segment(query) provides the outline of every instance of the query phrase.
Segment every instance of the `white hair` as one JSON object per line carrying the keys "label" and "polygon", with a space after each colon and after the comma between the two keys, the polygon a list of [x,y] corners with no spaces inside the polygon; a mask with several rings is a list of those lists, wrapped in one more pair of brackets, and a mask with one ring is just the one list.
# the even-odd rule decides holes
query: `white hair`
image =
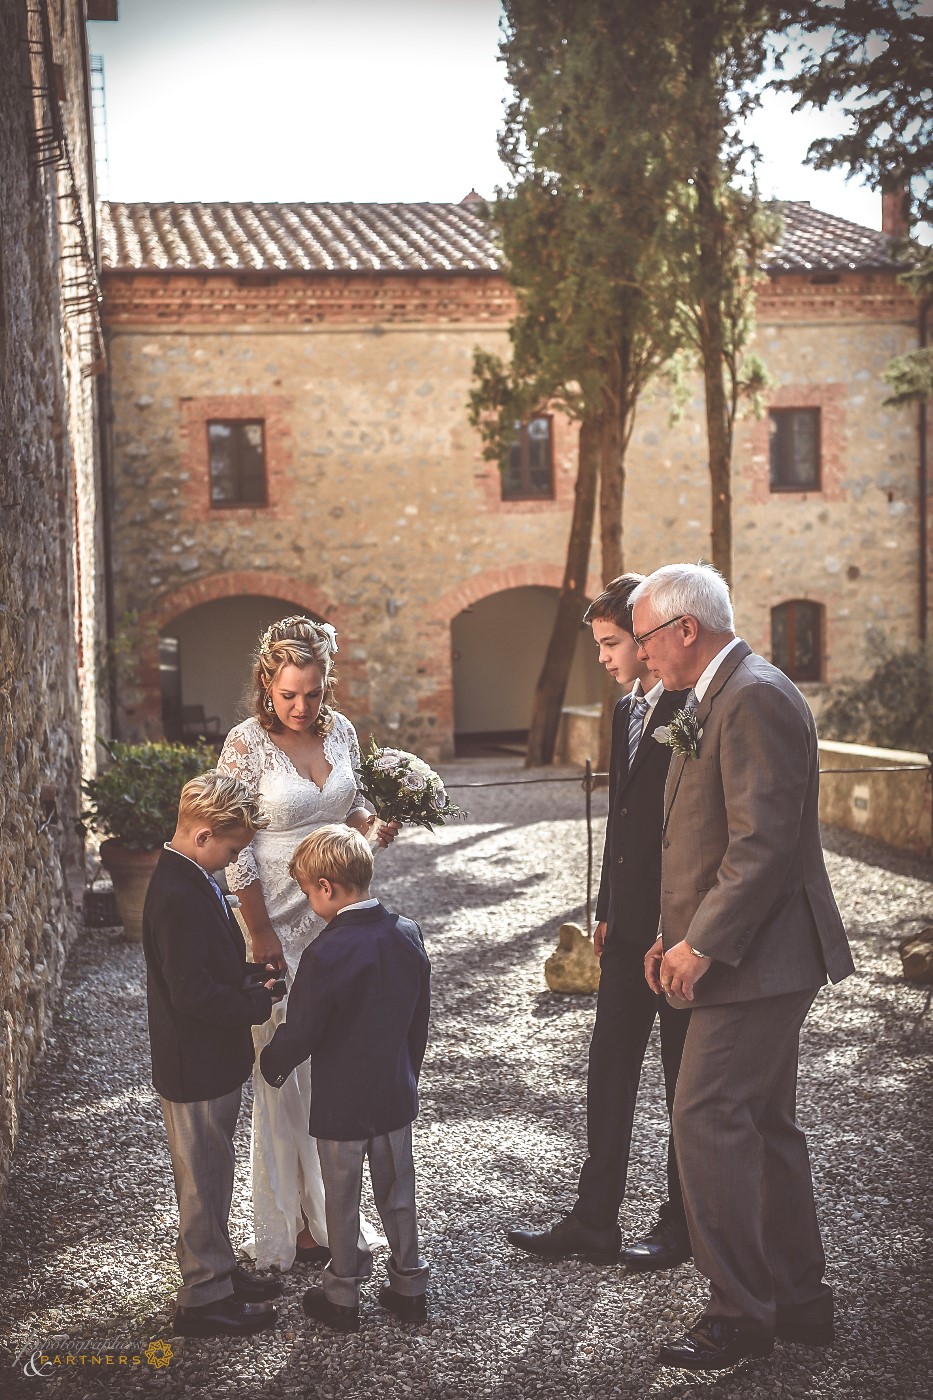
{"label": "white hair", "polygon": [[656,570],[634,589],[628,601],[632,608],[640,602],[649,602],[659,618],[687,615],[694,617],[701,626],[713,633],[733,632],[735,626],[733,609],[729,587],[722,575],[713,566],[706,564],[676,563],[662,566]]}

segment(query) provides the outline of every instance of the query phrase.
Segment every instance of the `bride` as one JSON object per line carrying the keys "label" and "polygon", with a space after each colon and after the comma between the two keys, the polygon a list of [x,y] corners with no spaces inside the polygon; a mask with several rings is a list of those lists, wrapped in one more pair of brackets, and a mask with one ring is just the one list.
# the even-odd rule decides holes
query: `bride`
{"label": "bride", "polygon": [[[253,960],[284,968],[290,986],[302,952],[324,927],[287,871],[297,843],[324,823],[345,822],[367,835],[377,820],[365,807],[356,780],[361,755],[353,725],[333,707],[333,658],[337,650],[334,628],[294,615],[274,624],[262,635],[253,670],[256,715],[230,729],[217,766],[259,792],[269,823],[226,871],[228,887],[240,897],[240,913],[249,935]],[[255,1071],[251,1150],[256,1263],[259,1268],[289,1269],[295,1260],[315,1261],[327,1258],[323,1186],[315,1142],[309,1135],[310,1067],[300,1064],[280,1090],[272,1089]],[[287,1013],[287,996],[264,1026],[253,1027],[256,1056]],[[381,823],[377,842],[387,846],[399,828]],[[370,1244],[379,1238],[360,1222]]]}

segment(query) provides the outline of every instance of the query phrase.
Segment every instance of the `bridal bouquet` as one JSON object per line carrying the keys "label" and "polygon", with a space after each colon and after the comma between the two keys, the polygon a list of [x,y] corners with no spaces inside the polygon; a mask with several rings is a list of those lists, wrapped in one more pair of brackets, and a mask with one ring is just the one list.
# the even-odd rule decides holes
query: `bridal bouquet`
{"label": "bridal bouquet", "polygon": [[423,760],[408,752],[388,747],[380,749],[371,735],[367,750],[362,754],[361,763],[362,788],[381,821],[424,827],[433,831],[433,826],[467,814],[452,803],[439,776]]}

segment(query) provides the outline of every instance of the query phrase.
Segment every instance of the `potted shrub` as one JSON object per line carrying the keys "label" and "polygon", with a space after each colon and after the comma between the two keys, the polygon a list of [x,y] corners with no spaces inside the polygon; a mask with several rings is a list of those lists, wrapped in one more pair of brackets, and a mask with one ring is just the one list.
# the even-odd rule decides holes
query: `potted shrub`
{"label": "potted shrub", "polygon": [[136,744],[100,740],[111,761],[97,777],[81,784],[88,804],[80,815],[86,828],[106,838],[100,846],[100,858],[112,880],[117,906],[127,939],[139,942],[142,938],[142,910],[148,884],[163,844],[174,832],[180,791],[185,782],[217,764],[215,751],[208,746],[161,742]]}

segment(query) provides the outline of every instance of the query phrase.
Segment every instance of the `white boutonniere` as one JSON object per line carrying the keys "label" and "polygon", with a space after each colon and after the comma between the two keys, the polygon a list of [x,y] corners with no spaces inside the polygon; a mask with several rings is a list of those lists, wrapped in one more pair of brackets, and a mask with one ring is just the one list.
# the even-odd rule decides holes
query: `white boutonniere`
{"label": "white boutonniere", "polygon": [[231,910],[235,910],[241,907],[241,902],[236,894],[226,894],[225,899]]}
{"label": "white boutonniere", "polygon": [[657,727],[653,732],[653,738],[658,742],[668,746],[677,754],[690,759],[698,759],[699,741],[704,731],[699,727],[695,709],[681,709],[673,715],[668,725]]}

